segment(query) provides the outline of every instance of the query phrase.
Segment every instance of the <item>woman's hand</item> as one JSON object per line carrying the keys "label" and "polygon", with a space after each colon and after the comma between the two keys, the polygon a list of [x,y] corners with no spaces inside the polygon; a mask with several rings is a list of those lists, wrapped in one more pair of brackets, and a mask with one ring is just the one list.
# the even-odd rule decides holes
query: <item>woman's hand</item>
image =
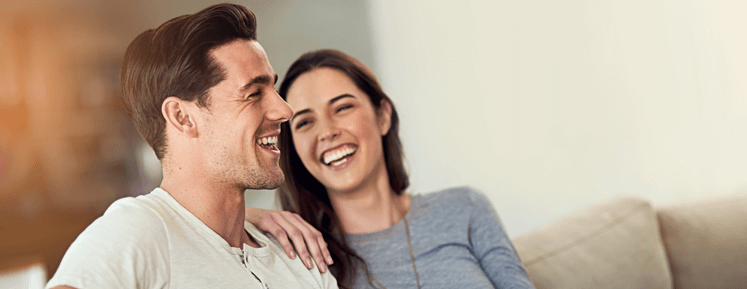
{"label": "woman's hand", "polygon": [[261,230],[268,232],[276,238],[286,253],[291,259],[295,258],[295,251],[297,251],[302,261],[308,269],[314,268],[312,261],[309,255],[309,250],[313,259],[317,261],[317,266],[322,273],[327,272],[327,265],[332,265],[333,261],[321,233],[305,221],[297,214],[285,211],[278,211],[246,207],[245,219]]}

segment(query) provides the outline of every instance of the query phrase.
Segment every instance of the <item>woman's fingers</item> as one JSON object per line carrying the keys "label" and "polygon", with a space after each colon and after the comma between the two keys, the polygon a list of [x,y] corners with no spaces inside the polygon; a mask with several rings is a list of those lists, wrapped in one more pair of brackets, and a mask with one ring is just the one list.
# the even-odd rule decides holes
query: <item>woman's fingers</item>
{"label": "woman's fingers", "polygon": [[310,247],[318,248],[318,251],[312,250],[312,256],[319,262],[323,262],[327,265],[331,265],[334,263],[332,259],[331,255],[328,249],[328,245],[324,239],[322,234],[311,225],[306,222],[297,214],[293,214],[297,221],[307,227],[310,233],[307,237],[307,244],[312,244],[316,243],[318,245]]}
{"label": "woman's fingers", "polygon": [[[324,260],[317,240],[315,234],[322,235],[296,214],[288,212],[279,212],[279,214],[273,214],[272,217],[286,232],[289,238],[293,244],[300,258],[307,268],[312,269],[314,265],[311,257],[313,256],[314,260]],[[321,273],[327,272],[327,267],[323,262],[317,265]]]}
{"label": "woman's fingers", "polygon": [[272,215],[274,214],[278,214],[278,211],[267,210],[256,208],[246,208],[246,220],[255,225],[259,229],[271,233],[276,239],[286,253],[291,259],[295,258],[295,252],[286,232],[286,230],[277,223]]}
{"label": "woman's fingers", "polygon": [[325,254],[329,255],[326,242],[324,241],[321,233],[306,222],[297,214],[290,214],[288,221],[299,229],[303,235],[304,240],[314,260],[316,260],[317,264],[321,272],[325,272],[327,269],[326,259]]}
{"label": "woman's fingers", "polygon": [[286,212],[279,212],[276,214],[272,214],[271,216],[276,223],[284,230],[284,232],[293,244],[293,246],[298,253],[298,255],[307,268],[313,268],[313,265],[310,260],[308,251],[306,248],[306,244],[304,241],[303,233],[301,231],[296,225],[290,223],[288,219],[285,215]]}
{"label": "woman's fingers", "polygon": [[318,269],[323,273],[328,270],[327,265],[331,265],[333,262],[326,243],[323,238],[321,233],[305,221],[297,214],[284,211],[276,211],[251,208],[247,208],[246,219],[260,229],[271,233],[278,241],[285,252],[291,259],[295,258],[296,252],[306,267],[312,269],[314,266],[312,259],[316,260]]}

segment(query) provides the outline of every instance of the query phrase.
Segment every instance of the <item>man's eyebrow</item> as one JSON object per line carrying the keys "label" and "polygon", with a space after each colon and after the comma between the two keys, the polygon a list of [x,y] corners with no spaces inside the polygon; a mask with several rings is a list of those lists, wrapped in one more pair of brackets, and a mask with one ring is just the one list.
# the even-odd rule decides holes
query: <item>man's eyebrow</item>
{"label": "man's eyebrow", "polygon": [[242,91],[248,90],[251,86],[256,85],[254,84],[267,85],[272,84],[274,86],[275,84],[278,80],[278,75],[276,74],[275,73],[273,82],[271,83],[271,79],[269,75],[261,75],[254,78],[241,88]]}

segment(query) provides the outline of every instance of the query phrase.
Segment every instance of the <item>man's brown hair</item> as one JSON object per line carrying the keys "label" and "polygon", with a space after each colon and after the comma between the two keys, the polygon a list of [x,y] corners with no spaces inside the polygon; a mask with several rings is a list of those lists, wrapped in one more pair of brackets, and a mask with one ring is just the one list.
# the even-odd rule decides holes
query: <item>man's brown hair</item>
{"label": "man's brown hair", "polygon": [[199,106],[207,108],[210,102],[208,90],[222,81],[225,77],[225,71],[211,55],[212,50],[237,39],[256,40],[256,19],[253,13],[245,7],[234,4],[218,4],[206,8],[194,14],[177,17],[166,22],[157,28],[148,30],[140,34],[127,48],[122,66],[120,78],[123,102],[139,133],[150,144],[159,160],[163,158],[167,150],[165,132],[166,121],[161,112],[163,101],[171,95],[187,101],[196,101]]}

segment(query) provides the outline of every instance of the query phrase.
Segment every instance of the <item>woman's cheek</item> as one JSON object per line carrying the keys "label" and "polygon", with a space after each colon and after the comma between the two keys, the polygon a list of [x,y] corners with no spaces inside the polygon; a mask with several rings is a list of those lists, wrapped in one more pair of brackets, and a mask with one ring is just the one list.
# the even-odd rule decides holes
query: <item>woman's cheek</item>
{"label": "woman's cheek", "polygon": [[[295,149],[301,160],[303,165],[308,168],[310,167],[313,156],[313,150],[309,146],[309,142],[298,134],[293,135]],[[306,146],[301,147],[297,144],[306,144]]]}

